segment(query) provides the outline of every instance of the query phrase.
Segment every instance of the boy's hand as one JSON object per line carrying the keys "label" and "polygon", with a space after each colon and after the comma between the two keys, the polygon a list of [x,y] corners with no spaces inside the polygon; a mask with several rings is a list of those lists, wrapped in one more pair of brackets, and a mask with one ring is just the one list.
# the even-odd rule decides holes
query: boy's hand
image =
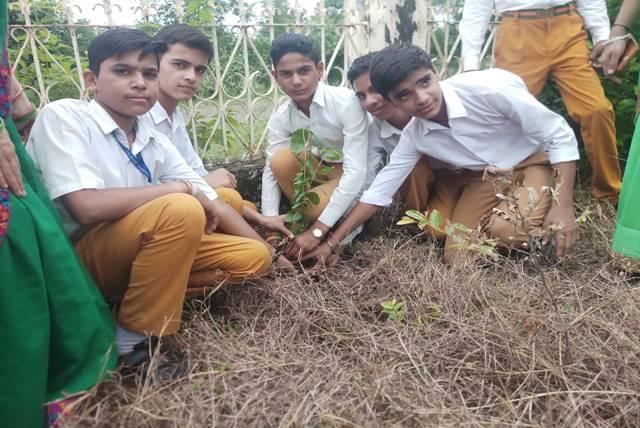
{"label": "boy's hand", "polygon": [[205,233],[209,234],[213,233],[216,229],[219,221],[218,208],[219,204],[225,203],[219,198],[212,201],[206,196],[202,192],[198,192],[196,198],[202,206],[207,220],[205,226]]}
{"label": "boy's hand", "polygon": [[289,249],[286,254],[286,257],[290,260],[296,260],[304,255],[309,252],[314,250],[320,245],[321,241],[320,239],[313,236],[310,229],[308,229],[296,237],[292,242]]}
{"label": "boy's hand", "polygon": [[285,215],[280,215],[276,216],[262,216],[261,226],[270,231],[275,232],[279,232],[283,234],[287,237],[291,239],[295,237],[294,233],[287,228],[285,224]]}
{"label": "boy's hand", "polygon": [[296,269],[292,263],[282,255],[278,255],[273,261],[272,266],[276,272],[291,273],[295,273]]}
{"label": "boy's hand", "polygon": [[224,168],[219,168],[209,173],[205,178],[204,176],[205,181],[213,188],[230,188],[235,189],[237,186],[237,181],[235,176],[230,172]]}
{"label": "boy's hand", "polygon": [[0,133],[0,187],[7,188],[17,196],[26,196],[24,184],[22,180],[21,169],[15,150],[15,148],[6,130],[2,130]]}
{"label": "boy's hand", "polygon": [[567,254],[576,242],[579,236],[578,227],[575,215],[572,207],[563,207],[553,204],[545,219],[544,224],[545,229],[546,229],[553,225],[559,226],[559,230],[555,234],[556,257],[560,258]]}
{"label": "boy's hand", "polygon": [[601,68],[606,76],[615,74],[619,63],[624,53],[626,46],[626,40],[620,40],[605,44],[603,41],[595,45],[591,51],[590,58],[591,63],[594,68]]}
{"label": "boy's hand", "polygon": [[318,275],[325,271],[329,267],[336,265],[340,259],[339,254],[339,248],[337,253],[334,252],[326,242],[307,254],[302,259],[303,261],[312,259],[316,261],[309,271],[310,275]]}

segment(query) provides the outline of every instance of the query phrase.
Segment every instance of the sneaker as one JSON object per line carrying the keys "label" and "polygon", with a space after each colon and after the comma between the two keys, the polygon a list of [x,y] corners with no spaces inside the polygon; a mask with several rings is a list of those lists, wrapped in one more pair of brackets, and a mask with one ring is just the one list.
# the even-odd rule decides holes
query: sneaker
{"label": "sneaker", "polygon": [[159,352],[159,337],[153,336],[135,345],[132,351],[119,357],[118,365],[120,373],[125,377],[133,376],[140,373],[143,377],[150,376],[155,380],[161,382],[176,380],[185,377],[188,373],[188,366],[185,361],[172,359],[167,355]]}

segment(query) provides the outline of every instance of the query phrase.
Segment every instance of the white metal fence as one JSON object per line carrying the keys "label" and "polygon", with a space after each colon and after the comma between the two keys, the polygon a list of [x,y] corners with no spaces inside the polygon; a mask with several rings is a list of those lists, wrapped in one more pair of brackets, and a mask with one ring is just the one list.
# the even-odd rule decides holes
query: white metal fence
{"label": "white metal fence", "polygon": [[[202,156],[227,159],[240,155],[253,157],[261,153],[266,140],[266,123],[270,114],[284,99],[270,73],[271,69],[265,50],[279,31],[302,31],[318,40],[321,57],[326,66],[326,77],[333,84],[346,85],[346,70],[353,59],[371,50],[380,49],[389,42],[407,38],[400,8],[405,7],[404,0],[344,0],[342,11],[328,10],[325,0],[318,0],[311,5],[303,0],[294,0],[284,16],[278,14],[273,0],[266,0],[260,4],[238,0],[235,14],[214,21],[217,5],[211,0],[196,0],[212,19],[203,25],[210,30],[215,54],[206,83],[193,101],[184,107],[190,123],[193,141]],[[63,95],[84,98],[88,96],[82,77],[83,66],[86,62],[82,36],[102,28],[122,25],[113,17],[129,15],[129,25],[160,21],[159,14],[171,15],[174,20],[182,23],[193,8],[194,0],[83,1],[61,0],[18,0],[10,4],[10,11],[22,18],[20,22],[11,22],[11,55],[15,70],[33,101],[41,106]],[[427,49],[433,56],[435,64],[443,74],[457,72],[460,41],[457,32],[457,21],[461,13],[462,0],[415,0],[415,10],[409,10],[409,24],[415,29],[409,36],[412,42]],[[490,51],[493,31],[484,52]],[[65,50],[64,62],[58,52]],[[91,22],[81,21],[90,16]]]}

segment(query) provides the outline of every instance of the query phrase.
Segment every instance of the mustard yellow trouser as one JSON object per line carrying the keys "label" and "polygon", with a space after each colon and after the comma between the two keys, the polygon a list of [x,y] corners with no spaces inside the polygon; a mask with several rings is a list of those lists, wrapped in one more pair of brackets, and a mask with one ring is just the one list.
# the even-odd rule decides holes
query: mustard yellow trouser
{"label": "mustard yellow trouser", "polygon": [[[482,225],[487,234],[507,247],[519,247],[528,241],[525,231],[491,212],[496,208],[507,214],[512,218],[516,218],[513,205],[496,197],[497,192],[515,196],[520,211],[525,218],[525,224],[532,228],[541,226],[551,205],[550,193],[544,186],[551,186],[553,181],[553,171],[546,153],[540,152],[529,157],[514,168],[512,179],[514,187],[504,185],[491,180],[483,181],[483,171],[436,169],[433,174],[433,181],[425,211],[437,209],[441,214],[443,222],[442,226],[448,222],[462,224],[472,229]],[[444,258],[450,262],[463,253],[456,248],[454,239],[446,236]],[[534,189],[540,201],[529,209],[529,187]],[[438,238],[444,238],[443,234],[432,229],[427,232]]]}
{"label": "mustard yellow trouser", "polygon": [[237,212],[242,215],[244,206],[257,212],[257,206],[252,202],[243,199],[239,192],[234,189],[230,188],[214,188],[215,191],[221,199],[225,201],[229,205]]}
{"label": "mustard yellow trouser", "polygon": [[[274,153],[270,161],[270,166],[274,176],[279,186],[289,201],[293,201],[295,192],[294,184],[295,176],[300,170],[300,166],[296,154],[288,148],[282,148]],[[314,164],[317,168],[321,162],[323,166],[332,166],[332,171],[328,174],[323,176],[319,175],[310,192],[315,192],[320,198],[319,204],[315,205],[312,204],[305,209],[303,213],[309,217],[311,222],[316,221],[328,203],[333,192],[337,188],[343,172],[342,164],[337,164],[333,163],[329,164],[322,162],[314,157]]]}
{"label": "mustard yellow trouser", "polygon": [[199,285],[208,280],[211,286],[223,281],[239,282],[246,278],[259,276],[267,271],[270,265],[270,255],[265,245],[258,241],[247,238],[217,233],[204,235],[205,216],[203,209],[197,200],[189,195],[181,194],[170,194],[147,203],[115,222],[99,224],[91,229],[75,243],[76,251],[96,281],[106,299],[111,302],[119,302],[118,323],[131,331],[155,335],[168,335],[174,333],[180,325],[182,307],[190,277],[198,277]]}
{"label": "mustard yellow trouser", "polygon": [[579,14],[573,12],[569,15],[562,15],[548,18],[530,19],[503,17],[496,40],[495,55],[496,66],[513,72],[523,79],[531,93],[538,96],[541,92],[549,76],[553,76],[570,115],[580,126],[582,136],[592,168],[592,193],[597,198],[604,198],[617,203],[621,185],[621,174],[616,143],[615,118],[611,103],[606,98],[598,77],[588,61],[589,51],[586,41],[587,35],[583,28],[584,23]]}

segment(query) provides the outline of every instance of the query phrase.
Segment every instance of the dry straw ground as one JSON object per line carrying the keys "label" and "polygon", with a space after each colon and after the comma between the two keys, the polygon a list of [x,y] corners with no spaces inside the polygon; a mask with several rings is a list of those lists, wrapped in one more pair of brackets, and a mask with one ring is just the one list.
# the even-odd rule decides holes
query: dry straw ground
{"label": "dry straw ground", "polygon": [[[288,426],[448,426],[471,425],[510,426],[640,426],[640,286],[637,279],[618,275],[608,244],[613,224],[613,212],[595,206],[595,211],[582,231],[582,238],[574,254],[560,265],[548,268],[547,277],[559,308],[559,319],[537,276],[521,260],[507,259],[478,268],[443,265],[439,245],[386,226],[355,246],[350,258],[320,281],[308,283],[305,277],[272,278],[219,293],[209,302],[192,302],[183,330],[169,345],[186,356],[193,367],[188,378],[175,383],[124,385],[117,378],[100,386],[85,402],[83,410],[69,423],[73,426],[164,427],[236,426],[243,427]],[[395,323],[381,315],[380,302],[395,298],[407,301],[406,319]],[[570,342],[570,359],[561,341],[565,325]]]}

